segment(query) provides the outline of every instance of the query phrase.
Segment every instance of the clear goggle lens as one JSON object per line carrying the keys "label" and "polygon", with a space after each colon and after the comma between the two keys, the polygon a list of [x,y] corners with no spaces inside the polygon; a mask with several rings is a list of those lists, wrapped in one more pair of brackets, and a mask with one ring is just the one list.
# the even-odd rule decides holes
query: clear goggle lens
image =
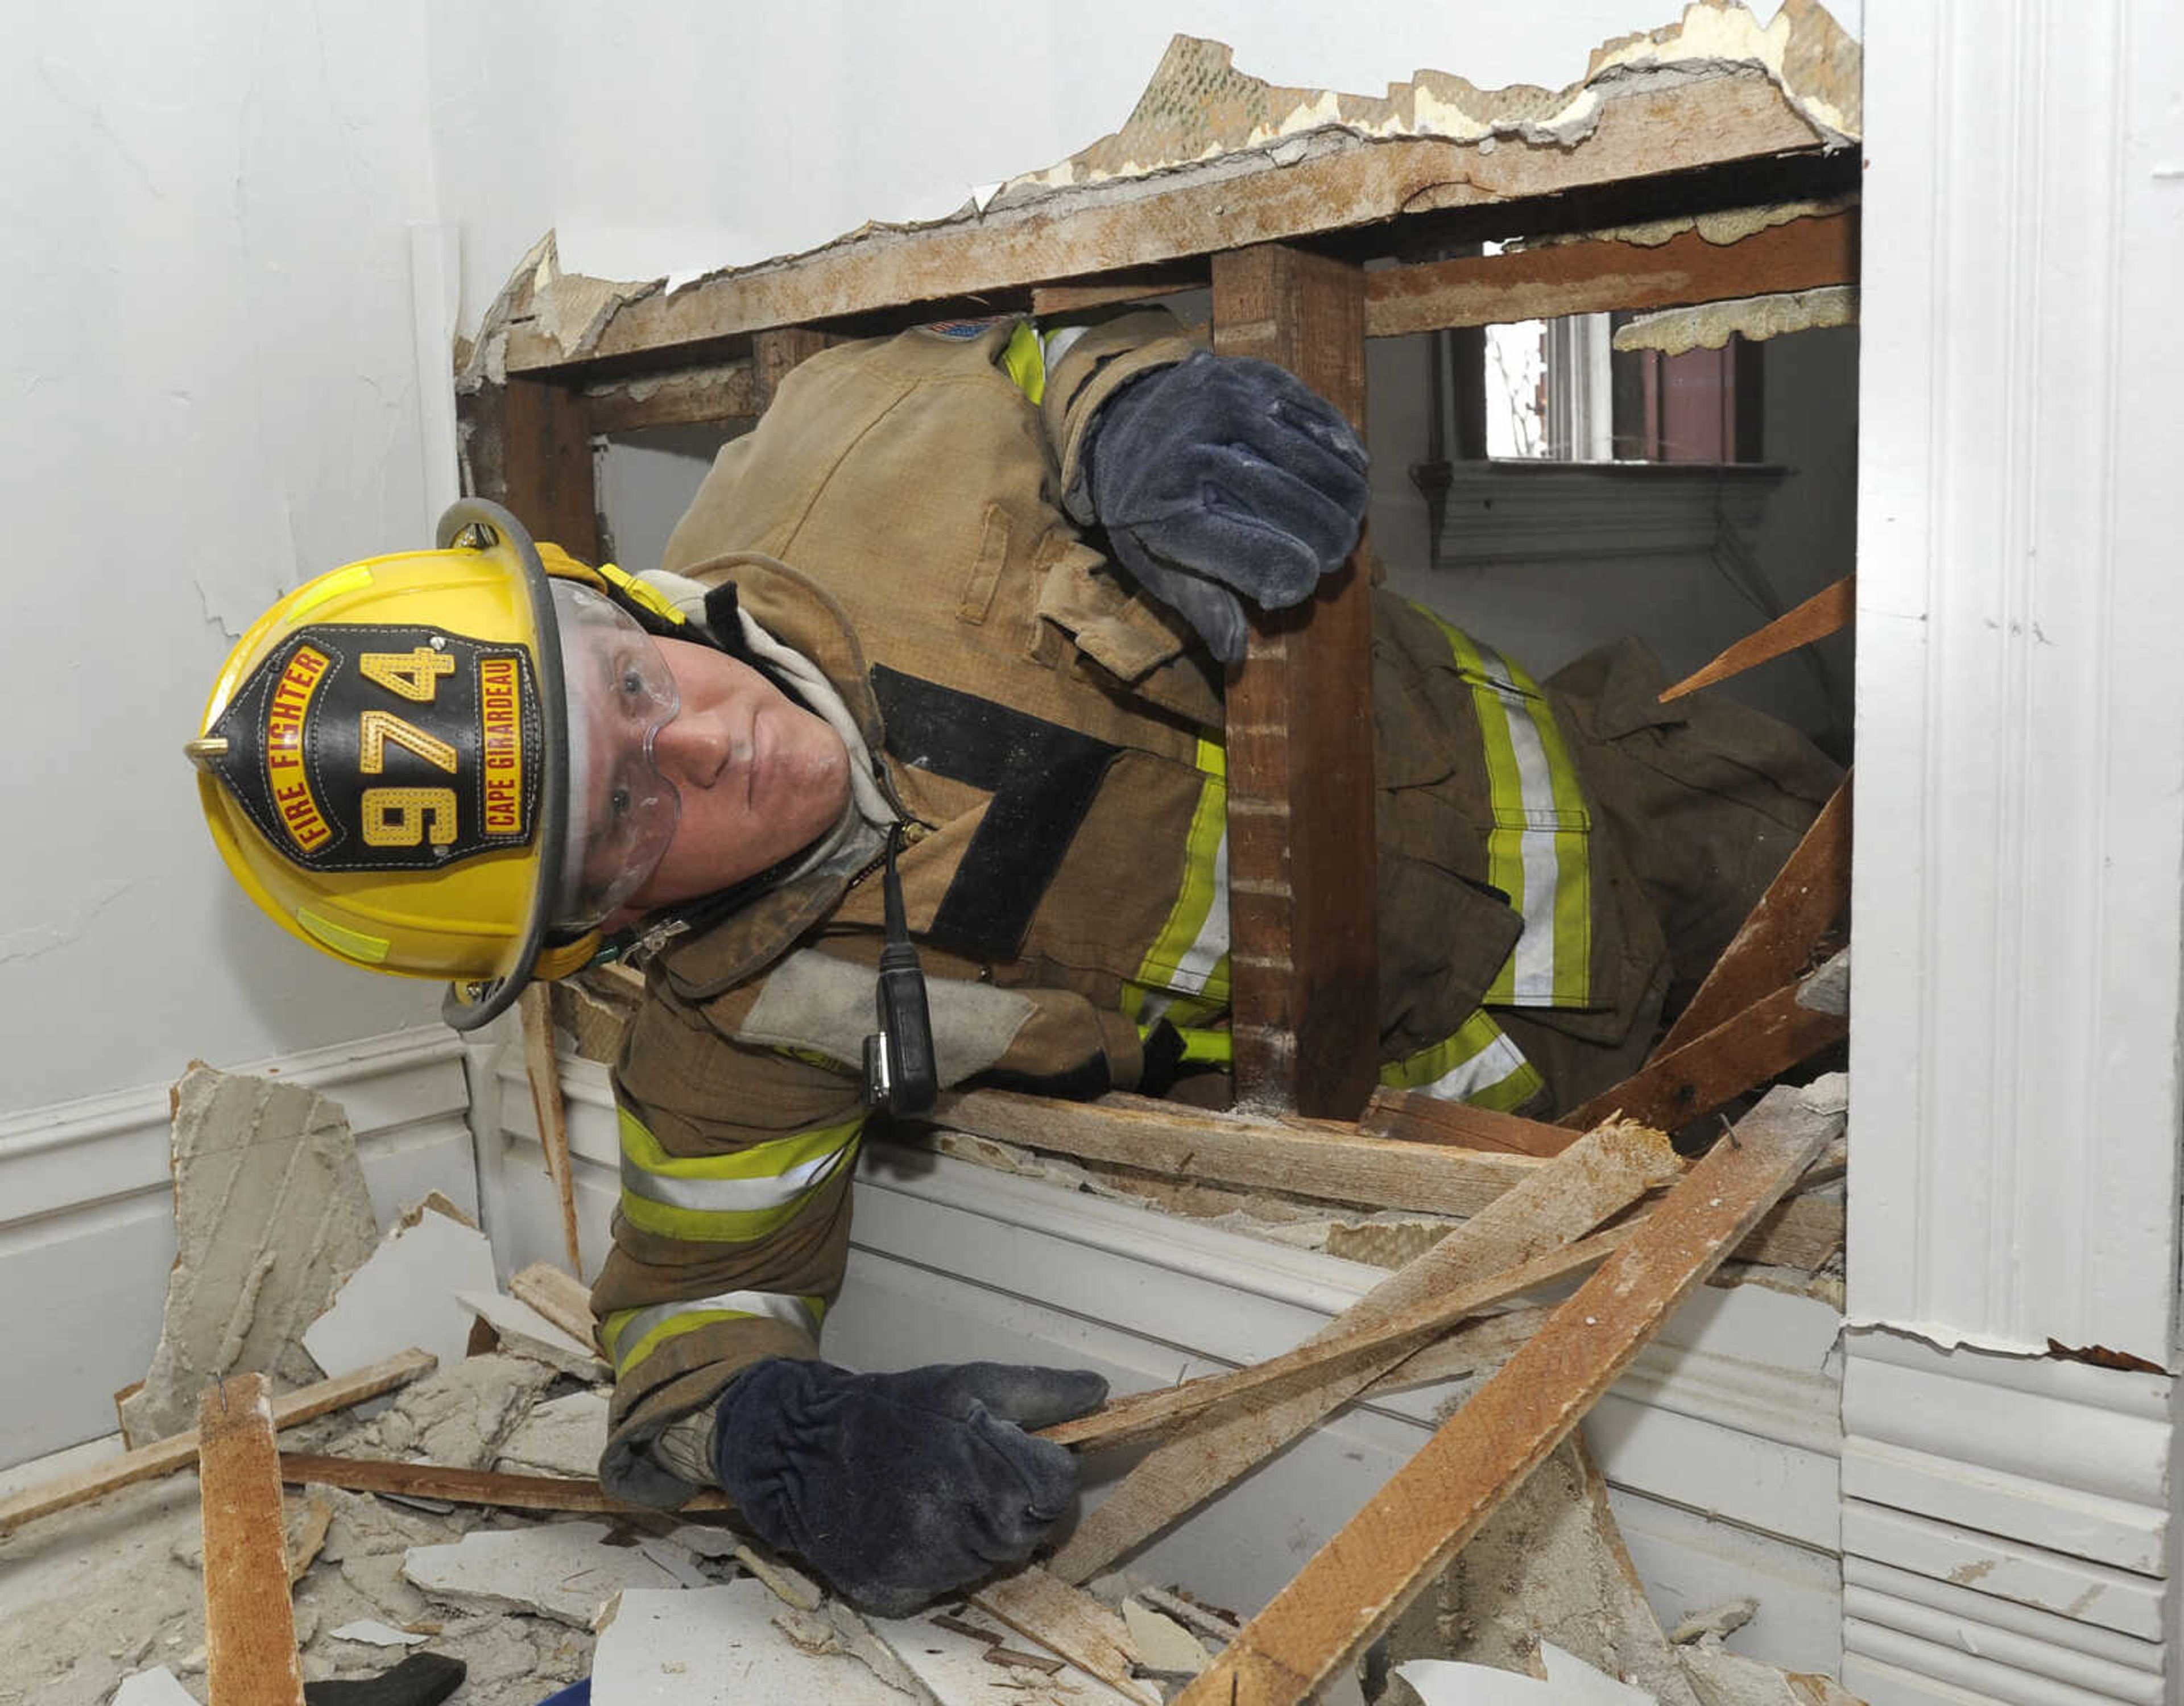
{"label": "clear goggle lens", "polygon": [[642,885],[671,845],[679,822],[680,797],[654,761],[655,739],[680,710],[678,690],[659,645],[635,621],[605,598],[579,584],[557,578],[553,584],[569,711],[570,808],[564,874],[554,922],[560,928],[584,930],[603,921]]}

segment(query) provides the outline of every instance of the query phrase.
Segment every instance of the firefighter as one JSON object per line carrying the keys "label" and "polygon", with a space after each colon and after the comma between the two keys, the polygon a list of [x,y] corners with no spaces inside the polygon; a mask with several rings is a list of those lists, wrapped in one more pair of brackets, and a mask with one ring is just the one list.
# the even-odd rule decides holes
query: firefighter
{"label": "firefighter", "polygon": [[[1246,611],[1298,603],[1351,551],[1367,499],[1365,449],[1336,411],[1277,367],[1211,356],[1164,315],[1045,334],[1023,321],[922,330],[827,350],[790,373],[758,429],[726,446],[654,572],[583,565],[476,501],[449,510],[434,549],[351,565],[289,594],[243,638],[220,676],[192,753],[212,832],[237,880],[292,933],[357,964],[449,980],[448,1022],[469,1029],[503,1011],[527,979],[568,975],[612,944],[644,965],[647,991],[616,1065],[623,1193],[593,1302],[617,1381],[602,1478],[616,1494],[666,1506],[717,1484],[769,1542],[797,1551],[855,1602],[896,1614],[1032,1553],[1069,1510],[1072,1460],[1030,1431],[1102,1402],[1095,1374],[981,1363],[857,1374],[819,1358],[819,1330],[846,1261],[852,1167],[869,1112],[972,1079],[1069,1096],[1163,1090],[1223,1063],[1228,978],[1222,666],[1241,656]],[[1696,981],[1832,789],[1834,767],[1778,724],[1713,701],[1658,705],[1658,669],[1629,646],[1573,665],[1562,693],[1429,611],[1375,595],[1382,1081],[1524,1112],[1570,1106],[1623,1076],[1648,1046],[1671,980]],[[1648,814],[1675,822],[1680,861],[1647,831]]]}

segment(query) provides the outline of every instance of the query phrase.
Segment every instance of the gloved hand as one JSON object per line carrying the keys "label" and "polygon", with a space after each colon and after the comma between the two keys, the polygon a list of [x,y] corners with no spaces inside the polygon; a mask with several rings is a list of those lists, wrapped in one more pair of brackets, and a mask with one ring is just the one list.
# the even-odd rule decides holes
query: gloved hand
{"label": "gloved hand", "polygon": [[799,1553],[849,1599],[874,1614],[898,1617],[1003,1564],[1023,1562],[1068,1508],[1078,1486],[1075,1461],[1068,1451],[1023,1431],[1081,1415],[1105,1401],[1106,1381],[1089,1371],[978,1363],[930,1366],[895,1374],[860,1374],[822,1362],[774,1358],[752,1364],[723,1391],[716,1413],[712,1447],[718,1480],[764,1541]]}
{"label": "gloved hand", "polygon": [[1198,353],[1127,384],[1100,408],[1084,451],[1085,483],[1095,518],[1105,527],[1119,560],[1145,590],[1180,613],[1224,665],[1241,661],[1248,629],[1238,594],[1276,610],[1308,598],[1321,576],[1340,567],[1356,543],[1368,499],[1365,446],[1337,410],[1282,368],[1263,361]]}

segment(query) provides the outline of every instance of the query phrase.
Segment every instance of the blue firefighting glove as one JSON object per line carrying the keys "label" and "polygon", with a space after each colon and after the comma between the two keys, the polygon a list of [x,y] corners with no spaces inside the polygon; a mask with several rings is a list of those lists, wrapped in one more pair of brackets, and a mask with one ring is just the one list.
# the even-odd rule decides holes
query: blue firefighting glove
{"label": "blue firefighting glove", "polygon": [[1024,1431],[1078,1416],[1104,1402],[1107,1383],[1092,1372],[979,1363],[930,1366],[894,1374],[859,1374],[822,1362],[772,1358],[744,1369],[721,1397],[716,1415],[712,1447],[718,1480],[763,1541],[800,1554],[850,1601],[877,1615],[900,1616],[1002,1565],[1022,1563],[1070,1507],[1078,1483],[1072,1454]]}
{"label": "blue firefighting glove", "polygon": [[1356,543],[1368,500],[1367,450],[1338,410],[1283,369],[1268,362],[1200,353],[1128,383],[1100,408],[1084,450],[1085,485],[1095,520],[1106,529],[1117,559],[1144,589],[1181,614],[1224,665],[1241,661],[1248,628],[1239,594],[1266,610],[1281,610],[1310,596],[1321,577],[1340,566]]}

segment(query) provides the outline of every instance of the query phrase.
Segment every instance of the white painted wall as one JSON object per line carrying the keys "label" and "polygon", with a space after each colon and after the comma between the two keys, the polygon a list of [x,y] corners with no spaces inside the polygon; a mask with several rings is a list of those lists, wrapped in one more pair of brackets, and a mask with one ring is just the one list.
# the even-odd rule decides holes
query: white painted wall
{"label": "white painted wall", "polygon": [[424,508],[406,226],[435,212],[422,6],[189,0],[170,6],[11,7],[0,75],[0,248],[8,269],[0,346],[0,454],[10,495],[8,618],[0,645],[11,738],[5,770],[14,815],[0,847],[0,1114],[173,1077],[193,1055],[219,1062],[258,1058],[430,1020],[437,998],[424,988],[356,977],[292,945],[235,890],[204,835],[181,750],[232,634],[301,574],[418,537]]}
{"label": "white painted wall", "polygon": [[411,227],[458,232],[463,322],[471,325],[527,245],[559,224],[570,263],[627,276],[747,261],[822,241],[865,220],[943,213],[978,184],[1049,164],[1121,124],[1174,31],[1225,38],[1245,70],[1275,81],[1373,91],[1424,66],[1458,70],[1480,83],[1569,81],[1604,36],[1672,20],[1673,4],[1593,0],[1529,13],[1482,1],[1393,0],[1347,11],[1309,0],[1121,0],[1102,8],[976,5],[730,7],[668,0],[603,9],[578,0],[449,6],[195,0],[155,7],[18,7],[0,70],[0,243],[12,266],[0,357],[0,453],[10,474],[16,587],[1,656],[19,728],[8,777],[31,814],[0,850],[0,1024],[11,1044],[0,1112],[166,1079],[192,1057],[246,1061],[433,1019],[432,991],[345,973],[278,933],[227,882],[202,829],[180,747],[233,635],[277,593],[311,571],[422,539],[446,483],[441,393],[420,390]]}

